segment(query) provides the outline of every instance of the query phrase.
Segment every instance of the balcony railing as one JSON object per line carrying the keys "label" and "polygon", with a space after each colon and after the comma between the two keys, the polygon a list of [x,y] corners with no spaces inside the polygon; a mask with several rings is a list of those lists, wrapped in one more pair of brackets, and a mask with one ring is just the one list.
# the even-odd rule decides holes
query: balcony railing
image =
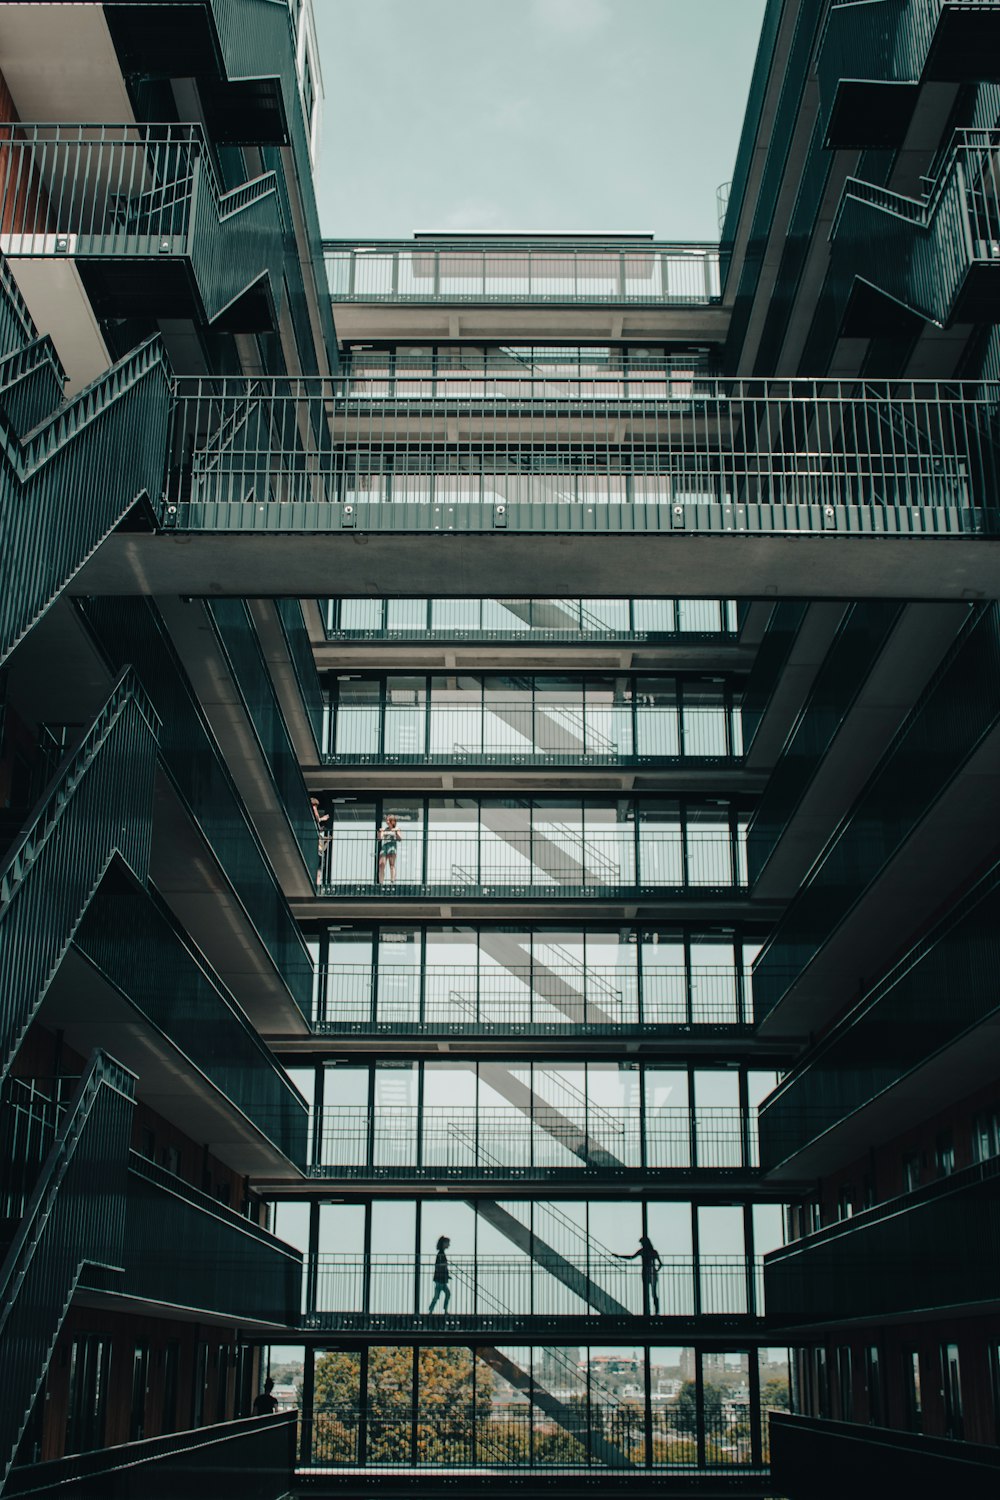
{"label": "balcony railing", "polygon": [[123,1290],[146,1301],[231,1317],[232,1322],[289,1325],[298,1323],[301,1302],[302,1254],[239,1214],[196,1189],[158,1165],[132,1152],[130,1156]]}
{"label": "balcony railing", "polygon": [[616,1261],[606,1254],[582,1260],[538,1248],[529,1255],[448,1256],[448,1307],[439,1296],[434,1312],[429,1311],[438,1284],[434,1280],[434,1256],[321,1254],[315,1262],[315,1306],[306,1319],[310,1328],[388,1327],[395,1318],[421,1318],[433,1330],[437,1316],[511,1327],[505,1320],[554,1319],[579,1317],[627,1319],[746,1315],[761,1308],[756,1301],[762,1261],[754,1269],[742,1255],[666,1256],[653,1282],[645,1283],[635,1261]]}
{"label": "balcony railing", "polygon": [[[409,1409],[404,1401],[374,1400],[366,1410],[354,1404],[315,1412],[312,1421],[314,1467],[348,1466],[357,1473],[390,1475],[401,1470],[413,1478],[457,1471],[500,1478],[518,1470],[544,1476],[547,1485],[570,1477],[578,1488],[589,1470],[599,1476],[626,1471],[634,1488],[648,1472],[657,1490],[660,1476],[733,1475],[766,1477],[767,1471],[755,1457],[747,1402],[707,1409],[700,1430],[693,1407],[662,1396],[628,1398],[590,1384],[590,1394],[575,1368],[556,1394],[528,1379],[528,1394],[498,1400],[490,1394],[480,1403],[452,1401],[444,1414],[435,1403]],[[645,1469],[648,1435],[650,1467]]]}
{"label": "balcony railing", "polygon": [[324,247],[331,296],[334,303],[559,304],[576,302],[673,306],[711,305],[720,301],[718,246],[663,243],[640,237],[625,240],[556,238],[478,240],[464,237],[407,241],[327,242]]}
{"label": "balcony railing", "polygon": [[316,1122],[319,1156],[313,1175],[336,1177],[476,1177],[501,1179],[568,1175],[617,1176],[643,1172],[755,1171],[758,1163],[756,1113],[730,1106],[666,1107],[646,1110],[611,1110],[571,1103],[552,1104],[534,1094],[526,1112],[485,1106],[405,1105],[327,1105]]}
{"label": "balcony railing", "polygon": [[731,600],[481,599],[343,599],[325,600],[326,635],[329,640],[365,640],[429,638],[611,641],[697,635],[734,641],[738,633],[736,601]]}
{"label": "balcony railing", "polygon": [[327,763],[378,764],[486,763],[603,765],[684,759],[707,763],[738,760],[742,749],[739,713],[726,705],[720,692],[717,706],[644,705],[636,702],[615,706],[546,699],[540,692],[534,701],[469,698],[468,704],[430,703],[424,706],[387,703],[383,706],[341,704],[333,706],[326,755]]}
{"label": "balcony railing", "polygon": [[676,830],[642,829],[639,838],[633,825],[584,836],[578,826],[550,824],[535,831],[463,828],[422,831],[415,825],[404,825],[393,872],[388,866],[380,873],[380,847],[375,832],[334,823],[322,856],[320,893],[403,895],[445,892],[461,897],[489,893],[533,897],[614,895],[618,891],[739,892],[746,887],[744,839],[723,828]]}
{"label": "balcony railing", "polygon": [[12,123],[0,127],[3,172],[0,184],[0,248],[12,259],[57,257],[79,261],[162,260],[175,256],[190,262],[204,316],[210,321],[266,274],[278,305],[283,228],[273,172],[223,192],[199,124],[119,124]]}
{"label": "balcony railing", "polygon": [[329,964],[318,976],[312,1027],[319,1032],[434,1030],[507,1033],[556,1028],[599,1032],[638,1027],[736,1026],[748,1024],[753,1011],[749,975],[739,975],[733,966],[658,964],[645,963],[632,969],[591,964],[538,961],[538,965],[499,965],[492,969],[460,964],[372,965]]}
{"label": "balcony railing", "polygon": [[[424,506],[438,529],[474,524],[460,517],[466,507],[508,508],[512,505],[659,507],[684,506],[827,506],[835,525],[837,506],[953,509],[975,530],[975,507],[994,504],[1000,427],[1000,385],[974,384],[700,380],[684,400],[593,400],[582,425],[556,402],[515,403],[500,395],[478,403],[462,433],[444,402],[429,401],[404,421],[406,402],[346,426],[347,406],[340,381],[274,378],[262,381],[183,379],[177,385],[167,521],[186,524],[175,506],[194,501],[255,506],[343,502],[356,508],[340,515],[341,524],[351,524],[358,505],[408,504],[415,525]],[[295,526],[297,512],[276,513],[274,526]]]}
{"label": "balcony railing", "polygon": [[836,147],[901,144],[915,103],[916,87],[923,77],[955,81],[983,81],[990,73],[983,60],[995,35],[989,26],[1000,14],[995,0],[880,0],[864,5],[843,0],[830,8],[817,53],[817,75],[828,146]]}

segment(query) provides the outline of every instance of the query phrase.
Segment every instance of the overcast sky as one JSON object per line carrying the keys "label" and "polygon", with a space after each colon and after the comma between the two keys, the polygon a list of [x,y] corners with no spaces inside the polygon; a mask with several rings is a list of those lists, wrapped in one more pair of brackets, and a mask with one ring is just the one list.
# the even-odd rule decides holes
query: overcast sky
{"label": "overcast sky", "polygon": [[716,186],[731,178],[765,0],[314,0],[325,86],[324,127],[317,183],[323,232],[330,237],[406,237],[420,231],[651,232],[664,239],[717,239]]}

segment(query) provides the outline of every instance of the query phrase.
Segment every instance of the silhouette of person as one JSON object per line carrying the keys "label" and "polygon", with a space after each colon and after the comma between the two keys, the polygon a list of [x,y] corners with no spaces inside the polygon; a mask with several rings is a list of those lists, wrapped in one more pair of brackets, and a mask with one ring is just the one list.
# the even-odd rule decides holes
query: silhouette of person
{"label": "silhouette of person", "polygon": [[443,1236],[437,1240],[435,1261],[433,1271],[434,1293],[429,1310],[430,1314],[434,1312],[439,1299],[443,1296],[443,1314],[447,1314],[450,1301],[450,1271],[447,1259],[446,1252],[451,1242],[447,1237]]}
{"label": "silhouette of person", "polygon": [[278,1410],[278,1400],[273,1396],[274,1380],[269,1376],[265,1382],[263,1391],[257,1395],[253,1403],[252,1412],[253,1416],[260,1416],[272,1414]]}
{"label": "silhouette of person", "polygon": [[660,1310],[658,1284],[658,1277],[662,1264],[662,1259],[649,1238],[642,1234],[639,1243],[639,1248],[630,1255],[614,1252],[616,1258],[629,1260],[641,1257],[641,1271],[645,1306],[648,1311],[650,1304],[654,1313],[659,1316]]}

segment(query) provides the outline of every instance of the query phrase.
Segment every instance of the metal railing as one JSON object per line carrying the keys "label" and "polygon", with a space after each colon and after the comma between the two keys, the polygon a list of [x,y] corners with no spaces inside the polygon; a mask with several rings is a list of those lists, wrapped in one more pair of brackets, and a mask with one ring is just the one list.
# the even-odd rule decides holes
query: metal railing
{"label": "metal railing", "polygon": [[421,637],[475,639],[612,640],[695,634],[735,640],[738,634],[735,600],[653,600],[515,599],[443,599],[397,600],[344,598],[325,600],[325,625],[328,639],[397,639]]}
{"label": "metal railing", "polygon": [[518,404],[500,396],[478,403],[465,425],[438,402],[428,402],[406,420],[403,401],[375,411],[346,427],[347,409],[336,381],[276,378],[264,381],[188,379],[178,380],[168,496],[171,506],[186,502],[278,504],[333,502],[440,506],[439,526],[449,506],[533,504],[578,505],[796,505],[972,508],[992,502],[997,464],[999,387],[986,384],[885,383],[794,380],[698,380],[694,394],[683,402],[594,400],[578,422],[553,402]]}
{"label": "metal railing", "polygon": [[[916,85],[924,72],[939,24],[950,11],[985,14],[998,12],[997,0],[962,0],[958,6],[946,0],[880,0],[863,5],[842,0],[829,8],[817,51],[816,75],[819,82],[822,116],[829,123],[840,86],[844,80]],[[852,104],[857,96],[852,90]]]}
{"label": "metal railing", "polygon": [[196,1306],[207,1313],[227,1315],[235,1322],[248,1321],[286,1325],[298,1324],[301,1302],[302,1254],[248,1219],[133,1151],[129,1156],[128,1205],[128,1235],[123,1250],[123,1291],[146,1300],[171,1306]]}
{"label": "metal railing", "polygon": [[493,890],[542,896],[576,891],[587,893],[625,889],[742,890],[746,883],[743,839],[722,828],[675,830],[641,828],[637,838],[634,824],[600,834],[584,834],[581,828],[551,824],[535,828],[485,828],[423,829],[417,824],[403,824],[393,872],[388,863],[379,881],[380,848],[375,831],[334,822],[322,854],[320,888],[330,893],[358,887],[409,892],[434,889],[470,893]]}
{"label": "metal railing", "polygon": [[766,1478],[767,1468],[754,1460],[751,1428],[756,1419],[745,1400],[703,1413],[704,1449],[699,1457],[698,1423],[693,1404],[673,1398],[635,1396],[632,1400],[597,1393],[576,1370],[567,1390],[552,1394],[528,1380],[530,1396],[498,1398],[491,1391],[477,1402],[452,1400],[444,1413],[432,1405],[409,1408],[404,1401],[373,1400],[367,1409],[352,1404],[314,1412],[312,1466],[346,1466],[363,1473],[428,1473],[464,1470],[504,1473],[529,1469],[550,1481],[585,1470],[634,1472],[646,1462],[646,1432],[651,1440],[649,1472],[682,1475],[723,1471]]}
{"label": "metal railing", "polygon": [[86,260],[190,258],[205,316],[211,320],[265,273],[269,276],[275,304],[280,305],[283,224],[273,171],[225,192],[216,174],[200,124],[19,123],[0,125],[0,249],[11,258],[59,257]]}
{"label": "metal railing", "polygon": [[517,1108],[429,1105],[327,1105],[315,1120],[319,1157],[313,1175],[455,1175],[517,1176],[528,1171],[588,1173],[609,1177],[638,1170],[755,1170],[758,1164],[756,1111],[747,1114],[735,1106],[662,1107],[616,1111],[614,1132],[583,1107],[557,1106],[539,1094],[530,1093],[524,1112]]}
{"label": "metal railing", "polygon": [[718,703],[708,706],[628,703],[619,705],[536,699],[484,700],[470,693],[468,703],[332,705],[325,758],[353,763],[489,759],[522,763],[527,756],[542,763],[619,764],[624,758],[728,760],[740,755],[739,711],[728,706],[720,693]]}
{"label": "metal railing", "polygon": [[0,1046],[0,1076],[6,1073],[107,867],[117,854],[141,880],[147,875],[151,835],[153,784],[160,721],[133,673],[126,669],[78,747],[65,762],[0,870]]}
{"label": "metal railing", "polygon": [[[303,1014],[309,1014],[312,987],[305,941],[289,907],[271,863],[160,615],[149,597],[89,597],[80,605],[106,657],[113,663],[131,661],[150,690],[162,718],[161,759],[167,773],[232,888],[238,905],[232,911],[253,930]],[[214,962],[227,973],[221,960],[213,955]]]}
{"label": "metal railing", "polygon": [[539,961],[534,964],[483,966],[463,964],[329,964],[319,972],[312,1024],[317,1031],[340,1032],[368,1024],[388,1030],[402,1026],[513,1031],[532,1026],[604,1029],[640,1026],[745,1025],[752,1013],[749,975],[739,975],[733,965],[636,963],[634,968]]}
{"label": "metal railing", "polygon": [[537,1249],[530,1255],[448,1255],[448,1306],[441,1295],[432,1314],[430,1307],[438,1285],[434,1280],[435,1256],[374,1253],[368,1255],[320,1254],[315,1261],[315,1303],[307,1318],[309,1327],[336,1327],[338,1323],[378,1318],[382,1327],[391,1317],[507,1318],[618,1317],[631,1318],[747,1315],[759,1273],[742,1255],[680,1256],[665,1254],[654,1281],[645,1282],[636,1262],[580,1259]]}
{"label": "metal railing", "polygon": [[4,659],[80,567],[144,493],[155,502],[162,492],[170,407],[170,373],[161,341],[156,337],[141,345],[28,432],[20,433],[0,405],[0,662]]}
{"label": "metal railing", "polygon": [[4,1496],[30,1495],[35,1500],[56,1500],[70,1492],[82,1500],[106,1500],[111,1495],[139,1488],[140,1492],[196,1495],[207,1485],[214,1500],[272,1500],[281,1485],[289,1492],[294,1478],[297,1412],[283,1412],[201,1427],[17,1467],[9,1476]]}
{"label": "metal railing", "polygon": [[854,277],[861,276],[894,299],[934,322],[948,324],[961,310],[961,298],[979,295],[968,279],[979,268],[986,268],[1000,282],[1000,130],[959,129],[934,181],[923,199],[913,199],[856,178],[848,178],[831,236],[837,251],[841,301]]}
{"label": "metal railing", "polygon": [[120,1266],[125,1217],[126,1156],[134,1109],[134,1076],[102,1053],[96,1053],[65,1114],[52,1151],[0,1271],[0,1335],[7,1395],[0,1418],[0,1486],[9,1470],[84,1264],[114,1272]]}
{"label": "metal railing", "polygon": [[[259,1130],[286,1158],[300,1166],[305,1161],[308,1125],[306,1103],[223,982],[209,966],[163,898],[152,889],[96,893],[76,937],[76,946],[96,972],[100,973],[162,1037],[203,1076],[202,1088],[212,1085],[230,1103],[233,1128],[248,1136]],[[122,944],[122,931],[128,931],[128,944]]]}
{"label": "metal railing", "polygon": [[[878,875],[896,858],[927,813],[961,773],[969,758],[1000,725],[1000,604],[976,606],[886,750],[862,792],[837,827],[803,885],[754,964],[755,1017],[760,1020],[773,1011],[842,925]],[[931,842],[922,858],[931,858],[939,843]]]}
{"label": "metal railing", "polygon": [[318,850],[318,832],[303,774],[272,679],[253,617],[246,599],[206,600],[206,608],[222,652],[256,735],[261,755],[271,775],[275,794],[310,877],[315,873]]}
{"label": "metal railing", "polygon": [[23,1216],[41,1171],[55,1142],[67,1108],[79,1083],[79,1078],[70,1076],[16,1077],[8,1075],[0,1090],[0,1220],[14,1222]]}
{"label": "metal railing", "polygon": [[333,303],[449,303],[526,304],[595,303],[655,305],[712,305],[720,300],[718,247],[704,243],[664,243],[638,236],[632,239],[523,238],[479,240],[472,237],[356,242],[326,241],[323,248]]}

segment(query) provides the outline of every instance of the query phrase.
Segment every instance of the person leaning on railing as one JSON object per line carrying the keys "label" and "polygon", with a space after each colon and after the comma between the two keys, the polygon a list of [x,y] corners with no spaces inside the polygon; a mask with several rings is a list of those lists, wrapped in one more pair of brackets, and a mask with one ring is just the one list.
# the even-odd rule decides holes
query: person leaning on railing
{"label": "person leaning on railing", "polygon": [[662,1264],[662,1259],[649,1238],[642,1234],[639,1243],[639,1248],[630,1255],[612,1251],[616,1258],[629,1260],[641,1257],[641,1269],[644,1298],[644,1310],[648,1312],[651,1307],[655,1315],[659,1315],[660,1309],[658,1283],[658,1277]]}
{"label": "person leaning on railing", "polygon": [[388,883],[394,885],[396,878],[396,861],[399,844],[402,840],[402,832],[398,827],[396,815],[388,814],[378,833],[378,883],[382,885]]}

